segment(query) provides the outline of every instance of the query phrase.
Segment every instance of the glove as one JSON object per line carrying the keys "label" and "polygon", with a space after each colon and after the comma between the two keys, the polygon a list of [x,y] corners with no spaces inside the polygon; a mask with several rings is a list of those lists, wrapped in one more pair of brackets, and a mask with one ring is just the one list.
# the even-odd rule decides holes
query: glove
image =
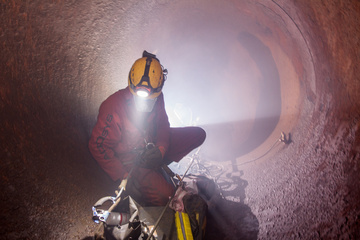
{"label": "glove", "polygon": [[153,147],[155,148],[148,149],[141,155],[140,162],[139,161],[140,166],[144,168],[155,169],[159,168],[162,164],[163,160],[162,154],[159,148],[157,147]]}

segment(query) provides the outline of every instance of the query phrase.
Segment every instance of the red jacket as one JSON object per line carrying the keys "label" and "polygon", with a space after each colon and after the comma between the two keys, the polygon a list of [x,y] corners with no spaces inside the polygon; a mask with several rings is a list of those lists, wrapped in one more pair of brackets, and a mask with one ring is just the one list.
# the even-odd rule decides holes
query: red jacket
{"label": "red jacket", "polygon": [[166,153],[169,145],[169,134],[170,126],[167,115],[165,110],[163,94],[159,96],[151,113],[139,113],[136,109],[134,104],[133,96],[127,86],[127,88],[118,91],[109,97],[101,104],[97,122],[92,132],[89,144],[89,149],[93,156],[108,175],[115,181],[123,178],[125,173],[129,171],[138,152],[136,149],[143,149],[145,146],[145,141],[152,142],[157,146],[163,147]]}

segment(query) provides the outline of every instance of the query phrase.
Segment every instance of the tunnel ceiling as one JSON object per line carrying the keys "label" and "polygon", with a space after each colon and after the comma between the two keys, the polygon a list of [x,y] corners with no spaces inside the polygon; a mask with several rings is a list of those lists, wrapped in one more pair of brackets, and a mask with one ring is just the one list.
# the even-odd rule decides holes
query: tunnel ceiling
{"label": "tunnel ceiling", "polygon": [[[99,168],[88,152],[87,142],[101,102],[112,93],[127,85],[127,75],[132,63],[145,50],[155,53],[169,73],[164,89],[167,110],[173,125],[196,124],[204,127],[209,135],[201,151],[219,161],[231,161],[231,169],[248,182],[242,194],[247,196],[244,201],[259,221],[258,239],[277,239],[281,237],[310,239],[359,237],[359,207],[360,97],[359,93],[360,1],[290,1],[280,0],[264,1],[230,0],[170,1],[166,0],[144,1],[70,1],[1,1],[0,6],[0,60],[1,158],[0,169],[2,194],[0,200],[5,207],[0,218],[1,234],[7,239],[55,239],[80,238],[92,233],[94,226],[88,215],[90,207],[97,199],[112,192],[116,186]],[[268,151],[281,132],[293,136],[290,144],[279,143],[272,151]],[[240,164],[264,156],[248,164]],[[181,120],[173,113],[183,114]]]}

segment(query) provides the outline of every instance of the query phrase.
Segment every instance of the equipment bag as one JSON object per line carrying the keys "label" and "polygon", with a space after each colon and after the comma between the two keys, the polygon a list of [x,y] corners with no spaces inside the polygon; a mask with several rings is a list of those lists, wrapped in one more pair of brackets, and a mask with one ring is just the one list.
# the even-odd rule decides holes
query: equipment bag
{"label": "equipment bag", "polygon": [[193,238],[191,226],[189,218],[187,213],[181,212],[176,211],[175,216],[175,221],[177,232],[177,239],[180,240],[193,240]]}
{"label": "equipment bag", "polygon": [[139,216],[139,206],[129,195],[119,202],[119,204],[110,212],[108,212],[100,209],[96,209],[97,212],[96,217],[93,217],[94,221],[99,223],[99,216],[107,219],[103,223],[103,234],[94,237],[97,240],[123,240],[146,239],[149,233],[149,229],[144,222],[140,221]]}
{"label": "equipment bag", "polygon": [[201,196],[197,194],[190,194],[183,197],[184,206],[185,210],[189,217],[191,229],[192,229],[193,237],[196,240],[201,240],[204,238],[206,225],[206,216],[208,208],[207,204]]}
{"label": "equipment bag", "polygon": [[[207,189],[212,185],[208,183],[212,181],[202,176],[189,175],[183,179],[183,185],[177,189],[176,193],[174,198],[170,204],[170,208],[178,212],[185,212],[188,216],[191,228],[193,239],[198,240],[204,239],[206,224],[206,217],[208,209],[207,202],[203,199],[208,197],[205,193],[212,192]],[[210,189],[212,190],[212,186]]]}
{"label": "equipment bag", "polygon": [[[108,224],[104,223],[104,236],[106,240],[117,240],[134,239],[138,239],[141,234],[141,225],[138,214],[138,209],[134,201],[131,197],[126,197],[119,203],[111,213],[118,215],[121,213],[124,217],[127,213],[129,217],[127,222],[126,220],[120,222],[115,225],[114,221]],[[122,218],[118,220],[123,220]]]}

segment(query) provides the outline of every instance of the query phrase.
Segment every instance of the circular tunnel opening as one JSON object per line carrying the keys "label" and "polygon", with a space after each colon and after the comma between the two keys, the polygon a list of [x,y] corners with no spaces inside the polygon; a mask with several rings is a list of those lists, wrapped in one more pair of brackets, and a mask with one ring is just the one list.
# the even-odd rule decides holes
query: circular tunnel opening
{"label": "circular tunnel opening", "polygon": [[[303,70],[300,53],[306,56],[301,35],[284,11],[274,3],[226,1],[221,3],[214,1],[182,1],[177,2],[150,3],[130,6],[124,14],[122,25],[113,29],[110,40],[106,44],[117,50],[112,56],[112,65],[119,65],[120,60],[124,66],[118,69],[111,80],[116,85],[126,86],[126,75],[128,66],[136,56],[136,52],[140,53],[145,50],[155,53],[169,72],[164,88],[167,112],[172,126],[197,125],[202,126],[207,132],[207,139],[200,150],[209,157],[218,161],[233,161],[247,154],[260,155],[265,152],[274,141],[279,138],[281,132],[289,133],[295,124],[300,111],[301,99],[301,82]],[[113,42],[122,35],[129,39],[121,42]],[[131,40],[131,44],[122,44]],[[119,79],[124,79],[121,85]]]}

